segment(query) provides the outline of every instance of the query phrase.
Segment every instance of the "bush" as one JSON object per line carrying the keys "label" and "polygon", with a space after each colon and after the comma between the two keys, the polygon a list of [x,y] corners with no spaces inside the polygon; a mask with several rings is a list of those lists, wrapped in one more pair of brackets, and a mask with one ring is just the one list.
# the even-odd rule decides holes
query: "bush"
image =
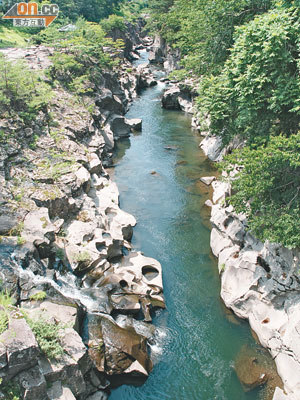
{"label": "bush", "polygon": [[58,359],[62,357],[63,353],[63,349],[60,343],[59,338],[59,331],[62,327],[60,325],[56,325],[48,322],[42,319],[38,320],[34,320],[27,318],[27,322],[32,330],[41,349],[43,351],[47,358],[52,359]]}
{"label": "bush", "polygon": [[43,301],[47,296],[46,292],[42,291],[37,293],[36,293],[30,296],[30,300],[35,301]]}
{"label": "bush", "polygon": [[125,22],[123,17],[116,15],[110,15],[108,18],[102,21],[101,20],[101,25],[105,32],[108,33],[109,33],[116,29],[123,31],[127,30],[126,29],[126,27]]}
{"label": "bush", "polygon": [[41,78],[37,72],[33,71],[29,71],[28,67],[21,61],[13,63],[6,60],[4,56],[0,53],[0,111],[3,117],[13,116],[17,114],[25,121],[33,119],[40,110],[46,110],[49,101],[51,97],[51,89]]}
{"label": "bush", "polygon": [[300,101],[299,58],[298,53],[299,43],[299,19],[294,9],[287,10],[278,8],[256,18],[249,23],[237,29],[235,36],[236,40],[229,58],[225,64],[223,73],[216,77],[204,77],[202,81],[198,103],[200,114],[210,116],[210,131],[214,134],[223,136],[224,143],[228,143],[235,135],[243,135],[249,142],[259,140],[265,143],[271,134],[278,134],[282,132],[287,135],[297,132],[300,121]]}
{"label": "bush", "polygon": [[18,385],[14,382],[8,382],[4,384],[2,384],[2,378],[0,378],[0,388],[1,392],[5,395],[5,400],[20,400],[20,389]]}
{"label": "bush", "polygon": [[226,169],[228,173],[232,170],[232,165],[237,164],[244,166],[233,182],[233,191],[234,195],[230,198],[230,202],[238,212],[244,212],[248,218],[249,227],[257,237],[263,241],[268,240],[282,244],[288,248],[300,248],[300,234],[299,230],[300,210],[300,133],[287,138],[282,136],[272,137],[267,145],[253,149],[247,147],[241,151],[236,151],[228,157],[222,166]]}
{"label": "bush", "polygon": [[3,291],[4,290],[0,291],[0,334],[2,334],[8,328],[9,316],[9,308],[14,302],[13,298],[10,296],[7,290]]}
{"label": "bush", "polygon": [[209,71],[215,73],[221,70],[224,63],[229,54],[228,49],[233,45],[233,35],[235,26],[241,25],[252,19],[256,15],[264,12],[269,9],[272,0],[204,0],[149,0],[149,5],[152,17],[148,23],[150,29],[157,31],[175,48],[179,48],[183,56],[181,63],[187,71],[191,70],[198,75],[205,74]]}
{"label": "bush", "polygon": [[[59,32],[56,30],[44,30],[41,34],[37,36],[36,41],[48,44],[54,45],[56,51],[52,59],[53,65],[49,68],[48,73],[53,80],[58,80],[69,90],[79,95],[89,95],[93,93],[97,82],[101,77],[101,72],[106,69],[118,65],[119,61],[117,55],[119,51],[123,46],[123,42],[118,41],[114,42],[110,39],[105,37],[105,32],[99,24],[91,23],[81,20],[76,23],[76,30],[71,32]],[[103,50],[105,48],[109,49],[109,52]]]}

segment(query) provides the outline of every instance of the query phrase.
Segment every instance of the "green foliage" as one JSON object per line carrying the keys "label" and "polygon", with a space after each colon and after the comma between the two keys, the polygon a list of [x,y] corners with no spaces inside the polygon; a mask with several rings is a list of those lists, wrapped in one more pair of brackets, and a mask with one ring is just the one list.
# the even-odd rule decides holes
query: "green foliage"
{"label": "green foliage", "polygon": [[40,110],[47,110],[47,105],[51,97],[51,90],[47,84],[42,80],[37,72],[29,71],[28,67],[23,62],[17,62],[13,63],[6,60],[2,54],[0,54],[0,112],[3,117],[13,116],[13,115],[18,114],[25,121],[33,119]]}
{"label": "green foliage", "polygon": [[126,29],[126,27],[125,22],[123,17],[116,15],[110,15],[108,18],[102,21],[101,20],[101,25],[105,32],[108,33],[116,29],[123,31],[127,30]]}
{"label": "green foliage", "polygon": [[11,230],[9,233],[10,233],[10,236],[21,236],[21,234],[24,228],[24,224],[25,223],[21,222],[19,223],[13,228]]}
{"label": "green foliage", "polygon": [[0,310],[0,335],[5,331],[7,330],[8,326],[8,316],[6,311],[4,310]]}
{"label": "green foliage", "polygon": [[152,17],[148,25],[153,30],[158,32],[170,43],[175,47],[180,49],[183,57],[182,64],[188,73],[191,69],[196,74],[220,71],[221,67],[228,56],[228,48],[233,44],[233,35],[235,26],[240,25],[250,20],[257,14],[264,12],[272,5],[270,0],[166,0],[149,0],[149,5]]}
{"label": "green foliage", "polygon": [[79,263],[82,262],[90,262],[91,260],[91,256],[88,251],[84,251],[77,253],[74,257],[74,261]]}
{"label": "green foliage", "polygon": [[269,143],[265,146],[261,146],[255,149],[247,147],[240,151],[235,151],[223,165],[229,173],[235,163],[244,167],[233,182],[233,191],[234,195],[230,198],[230,202],[238,212],[247,213],[250,228],[259,239],[280,243],[289,248],[300,247],[300,233],[299,229],[300,211],[300,132],[287,138],[283,136],[271,137]]}
{"label": "green foliage", "polygon": [[52,59],[53,64],[49,69],[48,74],[54,80],[60,81],[66,88],[80,96],[92,94],[96,89],[96,85],[100,78],[100,73],[105,69],[115,67],[119,62],[118,55],[123,45],[120,41],[113,42],[112,39],[106,37],[106,34],[99,24],[91,23],[79,19],[76,24],[76,30],[69,32],[59,32],[55,26],[48,28],[35,37],[36,42],[54,46],[56,51]]}
{"label": "green foliage", "polygon": [[20,246],[21,246],[26,243],[26,239],[22,238],[24,237],[18,236],[17,239],[17,245]]}
{"label": "green foliage", "polygon": [[8,328],[9,316],[9,308],[13,303],[13,299],[9,294],[7,290],[5,291],[1,290],[3,291],[0,291],[0,334],[1,334]]}
{"label": "green foliage", "polygon": [[0,48],[19,47],[24,47],[29,44],[25,41],[29,39],[29,35],[22,30],[15,28],[10,24],[10,26],[5,26],[5,25],[1,20],[0,23]]}
{"label": "green foliage", "polygon": [[5,400],[20,400],[20,396],[21,396],[20,392],[20,388],[15,382],[11,381],[7,382],[4,384],[2,384],[2,378],[0,378],[0,388],[1,392],[5,395]]}
{"label": "green foliage", "polygon": [[242,135],[250,141],[266,141],[269,135],[283,132],[288,135],[298,130],[300,119],[300,100],[299,73],[300,61],[298,56],[299,38],[299,18],[293,10],[276,9],[254,19],[249,23],[237,29],[235,36],[236,41],[222,73],[214,77],[204,77],[201,84],[198,105],[201,115],[210,115],[210,131],[215,134],[222,135],[225,143],[238,134]]}
{"label": "green foliage", "polygon": [[118,15],[120,15],[126,19],[126,21],[133,23],[144,13],[148,11],[148,1],[146,0],[132,0],[130,1],[126,0],[119,3],[118,7],[116,7],[114,13]]}
{"label": "green foliage", "polygon": [[46,292],[42,291],[39,292],[34,294],[30,296],[30,300],[35,301],[43,301],[47,296]]}
{"label": "green foliage", "polygon": [[42,319],[38,320],[34,320],[27,318],[27,322],[32,330],[41,349],[44,353],[49,359],[58,359],[62,357],[63,353],[63,349],[60,343],[59,338],[59,331],[62,327],[60,325],[56,325],[52,323],[46,322],[48,321]]}
{"label": "green foliage", "polygon": [[220,274],[224,272],[226,267],[225,263],[222,263],[220,267]]}
{"label": "green foliage", "polygon": [[9,294],[7,290],[5,291],[0,291],[0,306],[6,309],[13,304],[13,299]]}

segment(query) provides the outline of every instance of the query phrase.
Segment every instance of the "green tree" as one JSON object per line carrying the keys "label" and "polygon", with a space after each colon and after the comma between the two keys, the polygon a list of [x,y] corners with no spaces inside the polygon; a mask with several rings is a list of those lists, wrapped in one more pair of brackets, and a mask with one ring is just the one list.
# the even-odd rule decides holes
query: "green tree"
{"label": "green tree", "polygon": [[252,149],[248,146],[241,151],[236,151],[224,162],[223,167],[230,173],[234,164],[243,165],[242,169],[233,181],[233,195],[230,199],[230,203],[235,207],[236,211],[245,213],[248,217],[249,227],[259,239],[280,243],[289,248],[300,248],[300,233],[299,229],[300,211],[300,133],[286,137],[282,136],[272,137],[267,145]]}
{"label": "green tree", "polygon": [[232,45],[235,26],[240,25],[250,20],[257,14],[262,13],[269,9],[271,2],[270,0],[176,0],[165,0],[161,2],[156,0],[149,0],[149,5],[152,16],[150,23],[151,28],[161,34],[172,46],[180,49],[183,57],[182,64],[187,71],[191,69],[193,73],[199,75],[211,71],[215,72],[220,70],[229,53],[228,48]]}
{"label": "green tree", "polygon": [[300,119],[299,54],[299,18],[294,9],[285,9],[277,8],[236,29],[235,42],[230,55],[221,74],[214,77],[204,77],[200,86],[200,95],[198,101],[198,105],[201,115],[210,115],[210,131],[223,137],[224,143],[228,143],[235,135],[243,135],[248,141],[263,142],[272,134],[278,134],[282,132],[288,135],[298,131]]}
{"label": "green tree", "polygon": [[45,83],[37,72],[29,70],[25,63],[21,62],[14,63],[7,61],[3,55],[0,55],[0,109],[2,116],[12,116],[16,113],[25,120],[32,119],[41,110],[47,111],[47,106],[51,96],[51,88]]}

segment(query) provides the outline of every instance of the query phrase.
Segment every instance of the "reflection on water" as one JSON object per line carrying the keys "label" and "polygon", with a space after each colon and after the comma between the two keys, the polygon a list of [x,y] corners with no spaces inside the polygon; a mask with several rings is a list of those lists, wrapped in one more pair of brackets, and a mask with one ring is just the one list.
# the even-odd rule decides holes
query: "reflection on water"
{"label": "reflection on water", "polygon": [[[115,179],[119,187],[121,207],[132,214],[137,218],[138,224],[134,231],[133,242],[134,248],[142,251],[148,256],[158,259],[163,266],[164,288],[167,310],[159,312],[153,321],[159,327],[155,343],[151,347],[155,365],[153,372],[145,384],[140,387],[123,386],[113,391],[110,398],[114,400],[213,400],[230,400],[259,399],[259,392],[245,393],[233,369],[233,362],[243,345],[255,346],[248,325],[244,321],[237,325],[228,320],[219,297],[220,287],[216,261],[211,255],[209,243],[210,239],[209,213],[204,204],[209,195],[209,189],[199,181],[199,177],[215,174],[211,165],[198,149],[200,137],[190,129],[190,118],[182,113],[163,110],[158,100],[164,85],[160,82],[157,87],[146,90],[133,106],[128,114],[129,118],[143,118],[143,134],[130,137],[130,144],[121,142],[117,146],[115,161],[117,165],[114,171]],[[175,146],[178,150],[167,150],[168,146]]]}

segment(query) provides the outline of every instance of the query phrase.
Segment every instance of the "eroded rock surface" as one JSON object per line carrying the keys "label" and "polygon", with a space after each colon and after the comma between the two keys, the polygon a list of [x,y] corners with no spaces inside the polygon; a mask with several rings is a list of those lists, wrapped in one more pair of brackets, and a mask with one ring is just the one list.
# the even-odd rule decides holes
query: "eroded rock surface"
{"label": "eroded rock surface", "polygon": [[[71,93],[56,85],[54,98],[49,106],[54,123],[49,129],[46,115],[40,114],[31,127],[24,127],[20,121],[0,120],[0,128],[5,131],[8,141],[4,147],[0,142],[0,179],[2,190],[0,196],[0,234],[0,267],[1,291],[8,290],[23,311],[16,307],[8,308],[9,320],[7,328],[1,336],[0,353],[0,376],[4,382],[11,380],[19,385],[22,398],[30,400],[106,399],[114,376],[123,377],[121,383],[129,382],[132,378],[145,379],[151,371],[152,365],[148,350],[148,343],[155,335],[145,328],[146,323],[137,321],[135,317],[151,322],[154,308],[164,307],[161,266],[157,261],[132,251],[131,241],[136,219],[119,208],[119,193],[116,185],[110,178],[105,168],[110,166],[115,141],[142,129],[141,119],[126,120],[125,113],[140,89],[158,84],[147,66],[134,67],[125,60],[119,71],[106,71],[94,81],[96,97],[87,99],[87,104],[79,103]],[[47,359],[26,319],[43,321],[60,327],[58,340],[64,351],[59,359]],[[25,58],[31,68],[42,70],[51,64],[49,58],[54,50],[40,46],[26,50],[4,51],[11,60]],[[145,42],[147,38],[129,43],[131,32],[125,50],[127,58],[134,58],[135,46]]]}
{"label": "eroded rock surface", "polygon": [[300,355],[299,351],[300,333],[299,329],[300,323],[299,309],[300,305],[299,252],[284,248],[278,244],[259,242],[247,229],[247,221],[245,216],[236,214],[231,206],[227,207],[224,201],[230,189],[230,184],[225,182],[214,182],[215,193],[211,219],[213,228],[211,235],[211,246],[213,254],[219,258],[219,268],[222,283],[221,296],[226,306],[233,310],[235,314],[241,318],[248,319],[251,327],[258,337],[261,344],[269,350],[275,361],[279,375],[283,382],[286,395],[281,390],[277,389],[274,399],[285,398],[293,400],[300,398]]}

